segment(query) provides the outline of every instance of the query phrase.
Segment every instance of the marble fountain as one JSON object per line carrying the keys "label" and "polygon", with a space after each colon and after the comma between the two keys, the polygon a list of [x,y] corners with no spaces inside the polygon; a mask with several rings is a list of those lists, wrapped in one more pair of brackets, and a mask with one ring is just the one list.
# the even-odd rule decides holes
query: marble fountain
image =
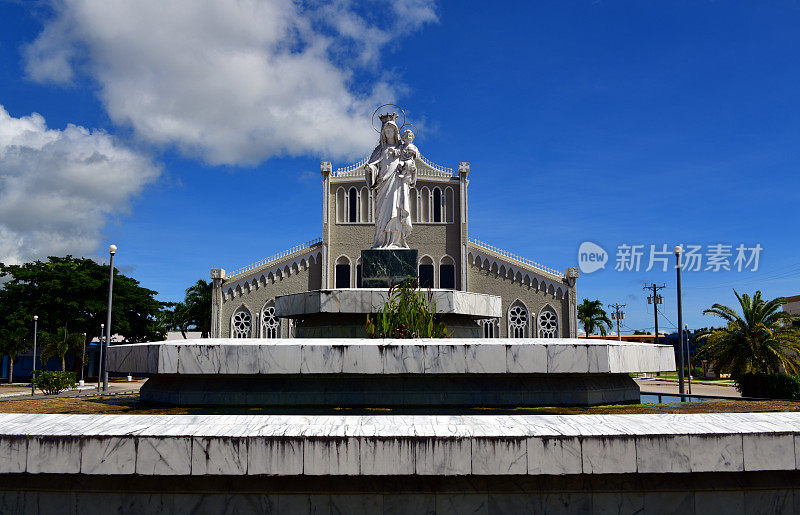
{"label": "marble fountain", "polygon": [[[281,407],[402,408],[407,412],[418,408],[457,407],[509,407],[637,403],[641,393],[629,374],[676,370],[672,346],[602,340],[522,338],[373,339],[349,337],[362,333],[367,313],[379,313],[386,301],[386,289],[345,289],[313,291],[277,297],[275,306],[278,317],[294,319],[297,334],[318,336],[283,339],[202,339],[123,345],[116,345],[109,350],[109,370],[123,373],[146,374],[150,377],[141,390],[141,400],[155,403],[192,406],[213,405],[240,405]],[[467,336],[477,336],[477,319],[501,316],[499,296],[447,290],[434,291],[437,309],[449,327]]]}
{"label": "marble fountain", "polygon": [[[586,405],[637,402],[640,393],[629,373],[675,370],[672,347],[601,340],[559,339],[507,339],[377,340],[332,336],[328,338],[188,340],[113,346],[108,354],[110,370],[150,374],[140,396],[146,402],[197,407],[203,413],[214,405],[271,406],[273,415],[62,415],[0,414],[0,513],[107,513],[110,507],[121,513],[703,513],[720,510],[731,513],[792,513],[800,504],[800,413],[737,413],[678,415],[537,415],[518,409],[557,404]],[[331,301],[330,292],[310,292],[275,303],[282,316],[295,317],[301,326],[319,331],[335,316],[358,317],[377,308],[369,291]],[[462,322],[470,317],[497,316],[495,299],[457,299],[438,305]],[[495,407],[512,414],[491,415],[457,414],[476,407]],[[347,415],[349,407],[368,411],[366,415]]]}

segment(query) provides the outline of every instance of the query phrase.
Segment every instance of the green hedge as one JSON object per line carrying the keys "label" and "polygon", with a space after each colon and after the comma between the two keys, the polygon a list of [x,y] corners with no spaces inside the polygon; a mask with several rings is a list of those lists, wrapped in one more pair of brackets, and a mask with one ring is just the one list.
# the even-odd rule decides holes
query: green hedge
{"label": "green hedge", "polygon": [[48,395],[55,395],[62,391],[76,386],[75,380],[76,376],[75,372],[55,371],[37,371],[32,381],[34,385]]}
{"label": "green hedge", "polygon": [[783,399],[800,400],[800,376],[791,376],[784,374],[763,374],[749,373],[735,378],[738,391],[745,397],[754,397],[778,399]]}

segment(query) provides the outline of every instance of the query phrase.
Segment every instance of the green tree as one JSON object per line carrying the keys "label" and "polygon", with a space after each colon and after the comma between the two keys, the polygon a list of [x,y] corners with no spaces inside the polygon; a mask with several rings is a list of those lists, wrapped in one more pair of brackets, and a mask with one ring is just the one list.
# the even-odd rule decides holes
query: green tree
{"label": "green tree", "polygon": [[212,297],[213,284],[201,279],[186,290],[185,294],[184,307],[187,321],[201,332],[201,337],[206,338],[210,337],[211,325]]}
{"label": "green tree", "polygon": [[604,336],[607,334],[607,329],[612,328],[612,323],[604,309],[602,309],[602,303],[598,300],[591,301],[587,299],[583,299],[582,303],[577,307],[578,319],[584,329],[587,338],[597,330]]}
{"label": "green tree", "polygon": [[[6,280],[0,289],[0,326],[4,326],[9,320],[26,319],[34,315],[39,315],[39,328],[44,333],[56,333],[60,328],[69,327],[72,333],[86,333],[86,343],[98,332],[101,324],[106,322],[108,287],[108,266],[89,259],[67,256],[63,257],[50,257],[45,261],[37,261],[16,265],[7,265],[0,263],[0,276]],[[126,342],[139,342],[163,339],[166,329],[158,315],[165,304],[155,299],[157,292],[141,287],[137,281],[120,273],[115,269],[113,294],[112,333],[121,335]]]}
{"label": "green tree", "polygon": [[32,326],[29,332],[20,321],[11,321],[6,325],[0,328],[0,355],[4,355],[9,357],[9,372],[8,383],[13,383],[13,372],[14,362],[19,354],[28,351],[32,346]]}
{"label": "green tree", "polygon": [[718,370],[728,370],[734,379],[750,373],[768,374],[781,372],[782,367],[788,374],[798,374],[800,370],[798,359],[800,352],[800,341],[797,330],[792,328],[791,323],[798,318],[780,310],[781,305],[787,301],[781,297],[767,301],[763,299],[759,290],[752,298],[746,294],[740,295],[734,291],[741,308],[741,315],[733,308],[716,303],[709,309],[704,310],[702,314],[718,316],[727,322],[727,326],[699,336],[705,343],[699,351],[699,355],[714,362]]}
{"label": "green tree", "polygon": [[170,303],[167,318],[167,325],[170,330],[179,330],[185,339],[187,330],[193,329],[201,332],[201,337],[206,338],[210,337],[211,325],[212,295],[213,284],[201,279],[185,290],[185,297],[183,301],[175,303]]}
{"label": "green tree", "polygon": [[85,343],[85,339],[83,335],[78,333],[69,333],[65,327],[59,329],[54,333],[41,333],[42,348],[40,358],[43,365],[52,357],[56,357],[60,359],[62,372],[66,370],[66,355],[71,354],[75,357],[76,363],[80,363],[81,359],[86,360],[81,364],[86,366],[88,358],[83,351]]}
{"label": "green tree", "polygon": [[168,331],[172,331],[176,330],[180,331],[184,339],[187,338],[186,333],[189,329],[190,324],[186,310],[186,306],[184,302],[169,302],[165,307],[160,314],[161,321]]}

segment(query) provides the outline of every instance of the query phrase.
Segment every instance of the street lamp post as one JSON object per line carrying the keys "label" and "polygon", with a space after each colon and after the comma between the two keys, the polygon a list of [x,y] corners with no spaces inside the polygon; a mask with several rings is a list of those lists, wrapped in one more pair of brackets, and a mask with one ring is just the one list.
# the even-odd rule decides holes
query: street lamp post
{"label": "street lamp post", "polygon": [[107,362],[108,350],[110,342],[111,323],[112,303],[113,282],[114,274],[114,257],[117,249],[116,245],[111,244],[109,247],[110,258],[109,273],[109,283],[108,302],[107,317],[105,329],[105,351],[103,359],[103,392],[108,391],[108,377]]}
{"label": "street lamp post", "polygon": [[684,355],[683,334],[681,286],[681,262],[682,246],[675,246],[674,251],[676,258],[677,286],[677,301],[679,341],[679,393],[684,395]]}
{"label": "street lamp post", "polygon": [[98,369],[98,374],[97,389],[99,393],[101,390],[101,381],[103,366],[103,342],[105,331],[104,333],[105,324],[101,324],[101,331],[98,342],[99,344]]}
{"label": "street lamp post", "polygon": [[691,385],[692,377],[691,364],[690,345],[688,328],[688,324],[684,324],[684,333],[686,337],[686,351],[688,367],[688,377],[687,375],[688,383],[688,394],[691,395],[692,391]]}
{"label": "street lamp post", "polygon": [[38,319],[38,315],[34,315],[33,319],[34,321],[34,335],[33,344],[34,342],[33,354],[31,382],[31,387],[32,395],[36,394],[35,393],[35,375],[36,367],[37,345],[37,339]]}
{"label": "street lamp post", "polygon": [[83,344],[81,364],[80,363],[81,369],[81,377],[79,383],[79,384],[82,388],[85,384],[84,375],[85,351],[86,353],[86,338],[87,334],[83,332]]}

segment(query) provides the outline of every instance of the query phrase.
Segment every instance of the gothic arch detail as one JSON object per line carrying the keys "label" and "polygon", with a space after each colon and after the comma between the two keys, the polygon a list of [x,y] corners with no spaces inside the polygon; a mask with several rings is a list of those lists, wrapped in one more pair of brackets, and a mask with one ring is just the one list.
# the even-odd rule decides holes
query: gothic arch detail
{"label": "gothic arch detail", "polygon": [[548,304],[540,311],[538,318],[538,322],[539,338],[559,338],[558,317],[554,309]]}
{"label": "gothic arch detail", "polygon": [[243,303],[233,314],[231,318],[230,331],[230,338],[252,338],[252,316],[250,311]]}
{"label": "gothic arch detail", "polygon": [[265,338],[274,339],[281,338],[281,320],[275,315],[274,299],[270,299],[263,307],[261,315],[261,338]]}
{"label": "gothic arch detail", "polygon": [[510,305],[507,313],[508,333],[508,338],[525,338],[529,337],[530,331],[529,312],[526,305],[521,300],[517,299]]}

